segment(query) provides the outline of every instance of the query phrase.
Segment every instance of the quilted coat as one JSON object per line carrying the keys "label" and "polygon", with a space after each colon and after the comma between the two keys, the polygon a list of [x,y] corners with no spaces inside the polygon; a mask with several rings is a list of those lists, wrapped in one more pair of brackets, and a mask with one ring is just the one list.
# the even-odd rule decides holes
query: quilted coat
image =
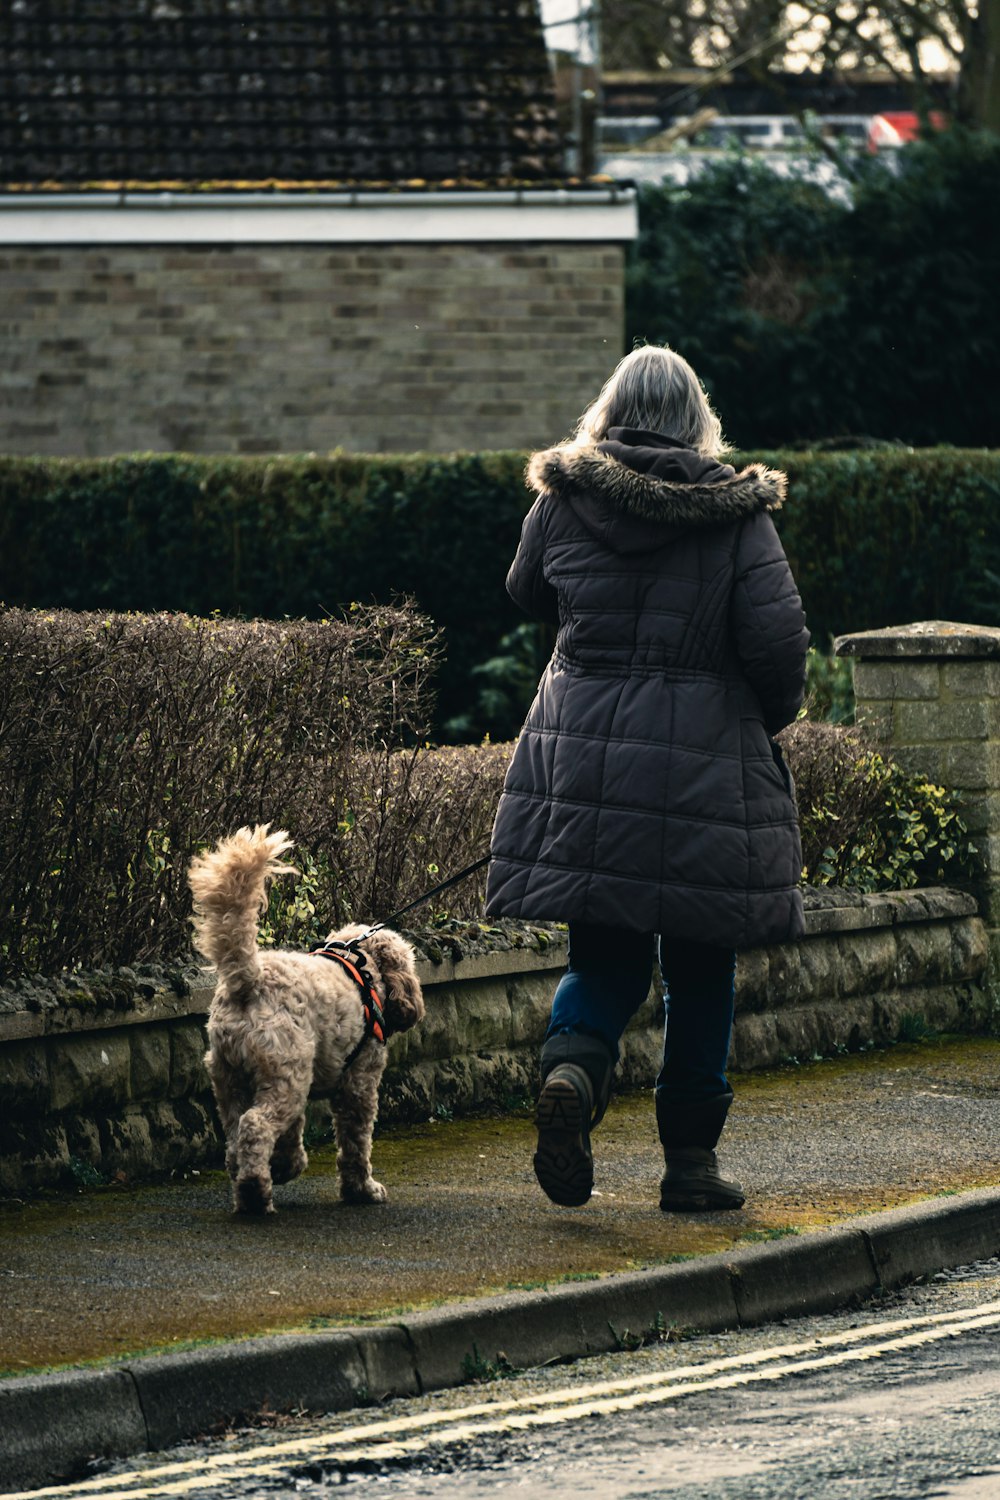
{"label": "quilted coat", "polygon": [[802,934],[801,853],[792,782],[772,736],[794,718],[803,695],[808,634],[798,593],[770,514],[784,499],[785,476],[755,464],[738,473],[656,434],[618,428],[597,446],[565,446],[534,455],[527,481],[538,492],[507,579],[508,593],[530,616],[559,625],[556,642],[514,752],[494,825],[486,909],[492,915],[602,924],[734,948],[782,940]]}

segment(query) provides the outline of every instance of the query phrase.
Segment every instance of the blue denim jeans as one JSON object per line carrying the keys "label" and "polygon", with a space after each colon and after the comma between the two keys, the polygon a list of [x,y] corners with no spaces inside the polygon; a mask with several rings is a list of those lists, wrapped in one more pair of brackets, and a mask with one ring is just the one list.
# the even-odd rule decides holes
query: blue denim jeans
{"label": "blue denim jeans", "polygon": [[668,1094],[673,1104],[695,1104],[727,1092],[726,1068],[733,1022],[736,954],[729,950],[677,938],[663,939],[622,929],[575,923],[569,925],[569,967],[556,989],[547,1036],[574,1030],[601,1037],[617,1061],[619,1040],[627,1024],[648,996],[657,946],[663,983],[665,1016],[663,1063],[656,1082],[657,1094]]}

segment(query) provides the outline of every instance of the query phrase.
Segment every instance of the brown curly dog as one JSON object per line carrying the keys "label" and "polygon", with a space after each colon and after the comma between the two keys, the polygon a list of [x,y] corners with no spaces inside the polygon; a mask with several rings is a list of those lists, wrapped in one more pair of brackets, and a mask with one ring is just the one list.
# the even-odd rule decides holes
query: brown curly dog
{"label": "brown curly dog", "polygon": [[331,935],[328,943],[356,943],[344,951],[348,964],[315,953],[257,949],[259,914],[266,908],[269,879],[295,871],[280,859],[292,846],[288,834],[262,826],[243,828],[191,862],[190,871],[196,947],[217,969],[218,983],[209,1011],[207,1064],[227,1142],[226,1164],[234,1185],[235,1212],[273,1213],[272,1185],[296,1178],[308,1165],[302,1134],[309,1095],[333,1095],[341,1197],[349,1203],[384,1202],[386,1189],[372,1178],[370,1156],[380,1080],[387,1059],[383,1037],[411,1028],[425,1013],[411,945],[393,931],[351,926]]}

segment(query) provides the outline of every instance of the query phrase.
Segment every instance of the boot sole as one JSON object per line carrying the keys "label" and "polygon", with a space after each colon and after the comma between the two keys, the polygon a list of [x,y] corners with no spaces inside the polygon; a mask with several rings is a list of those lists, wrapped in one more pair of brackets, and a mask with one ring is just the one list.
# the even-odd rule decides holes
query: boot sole
{"label": "boot sole", "polygon": [[575,1207],[584,1205],[591,1197],[593,1186],[593,1160],[586,1143],[584,1112],[578,1091],[566,1079],[552,1079],[543,1086],[536,1105],[537,1147],[533,1160],[534,1171],[539,1184],[550,1200],[561,1206]]}
{"label": "boot sole", "polygon": [[743,1207],[746,1198],[743,1194],[715,1193],[694,1189],[677,1189],[661,1192],[660,1203],[660,1211],[691,1212],[707,1212],[725,1210],[736,1210]]}

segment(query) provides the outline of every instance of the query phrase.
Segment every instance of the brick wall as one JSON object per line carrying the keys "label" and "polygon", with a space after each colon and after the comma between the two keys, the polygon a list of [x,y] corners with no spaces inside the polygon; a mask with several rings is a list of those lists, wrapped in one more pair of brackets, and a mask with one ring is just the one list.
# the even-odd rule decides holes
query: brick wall
{"label": "brick wall", "polygon": [[600,242],[569,243],[426,243],[391,245],[73,245],[0,249],[0,451],[26,454],[103,456],[122,451],[259,452],[491,449],[544,445],[565,435],[623,353],[623,247]]}

